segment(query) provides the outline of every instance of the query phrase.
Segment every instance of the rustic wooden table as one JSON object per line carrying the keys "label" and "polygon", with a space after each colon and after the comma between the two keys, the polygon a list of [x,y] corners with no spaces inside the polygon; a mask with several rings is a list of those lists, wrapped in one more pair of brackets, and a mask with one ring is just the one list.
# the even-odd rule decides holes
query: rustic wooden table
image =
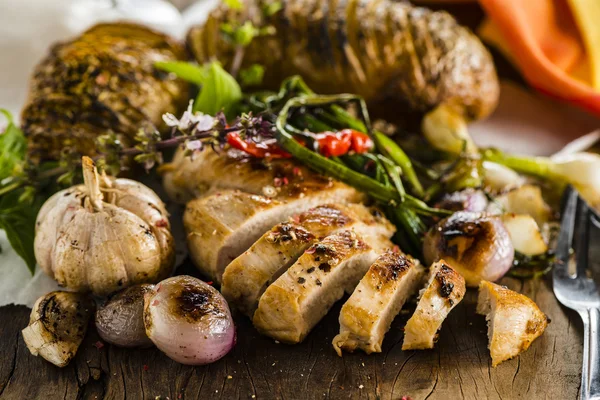
{"label": "rustic wooden table", "polygon": [[[492,369],[487,346],[486,323],[484,317],[475,314],[476,293],[471,291],[445,322],[435,350],[401,352],[402,329],[410,313],[404,313],[395,320],[385,340],[382,353],[369,356],[359,353],[337,357],[330,343],[339,329],[338,318],[341,301],[300,345],[290,346],[279,344],[258,334],[246,318],[237,315],[238,342],[233,351],[220,361],[205,367],[184,366],[172,361],[156,349],[126,350],[102,343],[92,326],[75,359],[67,368],[60,369],[30,354],[24,343],[20,331],[27,325],[30,309],[23,306],[0,306],[0,399],[185,399],[334,399],[349,398],[400,399],[405,395],[417,399],[576,399],[579,390],[582,358],[582,325],[578,316],[558,304],[552,292],[550,276],[540,281],[520,281],[506,277],[501,283],[534,299],[552,321],[545,333],[521,356]],[[474,27],[481,19],[482,13],[475,5],[452,6],[451,12],[463,23]],[[500,76],[518,79],[518,75],[500,58],[496,58]],[[189,265],[183,267],[184,272],[194,271]]]}
{"label": "rustic wooden table", "polygon": [[502,283],[533,298],[552,321],[546,332],[520,357],[492,369],[487,348],[486,325],[484,317],[475,314],[476,293],[470,292],[444,323],[436,349],[428,351],[401,351],[402,328],[408,317],[406,313],[397,318],[385,339],[382,353],[369,356],[359,353],[337,357],[330,343],[339,328],[337,320],[339,305],[321,322],[302,344],[293,346],[282,345],[258,334],[247,319],[237,316],[238,342],[234,350],[222,360],[205,367],[184,366],[172,361],[156,349],[128,350],[101,343],[95,329],[91,328],[74,361],[66,368],[60,369],[30,354],[19,331],[27,325],[30,310],[23,306],[7,306],[0,309],[0,399],[8,399],[168,399],[339,399],[343,398],[396,399],[409,396],[413,399],[544,399],[576,399],[579,386],[582,355],[582,326],[577,315],[566,311],[556,301],[547,280],[521,282],[507,277]]}

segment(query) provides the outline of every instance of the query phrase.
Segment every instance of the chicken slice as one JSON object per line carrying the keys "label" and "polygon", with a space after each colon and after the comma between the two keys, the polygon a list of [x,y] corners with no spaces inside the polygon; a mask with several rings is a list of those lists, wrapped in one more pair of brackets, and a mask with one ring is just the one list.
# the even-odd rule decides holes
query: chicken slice
{"label": "chicken slice", "polygon": [[549,323],[549,319],[538,307],[535,302],[523,295],[502,286],[484,280],[480,283],[477,310],[478,314],[485,315],[488,322],[489,349],[492,360],[492,366],[496,366],[502,362],[512,358],[529,348],[530,344],[543,333]]}
{"label": "chicken slice", "polygon": [[417,260],[397,252],[387,251],[378,258],[371,266],[341,310],[339,319],[340,325],[340,332],[333,340],[333,345],[338,355],[342,356],[342,350],[351,352],[358,348],[369,354],[373,352],[380,352],[384,336],[390,328],[392,322],[397,315],[408,298],[417,292],[421,286],[424,273],[424,269]]}
{"label": "chicken slice", "polygon": [[348,186],[335,184],[321,191],[283,200],[270,199],[266,197],[233,190],[218,192],[189,202],[184,213],[184,226],[186,230],[190,255],[196,266],[206,275],[217,282],[221,282],[223,271],[227,265],[245,251],[270,228],[295,214],[309,209],[317,205],[329,202],[343,202],[356,200],[356,191]]}
{"label": "chicken slice", "polygon": [[431,266],[427,285],[422,291],[416,310],[403,329],[405,333],[402,350],[427,349],[433,348],[436,341],[438,332],[443,322],[451,310],[463,299],[466,289],[464,278],[444,261],[440,260]]}
{"label": "chicken slice", "polygon": [[334,303],[340,299],[344,293],[352,291],[371,264],[377,257],[377,253],[351,230],[345,230],[329,236],[308,248],[302,256],[288,270],[269,286],[261,297],[253,319],[254,326],[262,333],[280,341],[291,344],[301,342],[315,325],[325,316]]}
{"label": "chicken slice", "polygon": [[270,283],[274,281],[294,263],[310,245],[327,235],[343,229],[353,229],[367,243],[391,238],[395,231],[395,227],[376,209],[371,209],[359,204],[344,205],[324,205],[313,208],[288,221],[277,225],[265,234],[245,252],[227,266],[223,275],[221,290],[230,304],[252,318],[257,306],[259,298]]}
{"label": "chicken slice", "polygon": [[164,174],[163,184],[168,194],[173,200],[183,203],[216,190],[238,190],[279,200],[300,198],[304,196],[313,196],[323,192],[339,190],[343,187],[348,191],[353,191],[357,202],[365,199],[364,195],[339,182],[318,174],[304,166],[289,160],[267,160],[247,157],[247,154],[232,149],[220,155],[208,149],[197,154],[193,158],[185,155],[183,150],[178,150],[171,163],[163,166]]}

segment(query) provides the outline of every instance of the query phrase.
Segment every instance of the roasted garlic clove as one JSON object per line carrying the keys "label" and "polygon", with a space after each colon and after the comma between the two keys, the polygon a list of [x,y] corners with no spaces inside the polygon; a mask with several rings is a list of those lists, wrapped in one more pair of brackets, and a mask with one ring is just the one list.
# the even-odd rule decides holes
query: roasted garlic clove
{"label": "roasted garlic clove", "polygon": [[98,332],[102,339],[110,343],[123,347],[143,347],[152,345],[151,340],[147,336],[145,331],[143,314],[144,306],[144,295],[153,291],[154,285],[148,284],[140,284],[125,289],[116,293],[96,312],[95,323]]}
{"label": "roasted garlic clove", "polygon": [[34,305],[30,317],[29,325],[22,332],[24,340],[31,353],[35,356],[39,355],[46,360],[59,367],[65,367],[75,355],[85,335],[89,321],[93,313],[95,306],[94,301],[85,294],[61,291],[55,291],[39,298]]}
{"label": "roasted garlic clove", "polygon": [[105,295],[134,284],[143,283],[155,283],[171,274],[174,258],[174,244],[166,210],[161,200],[151,189],[135,181],[99,175],[91,159],[83,157],[84,185],[78,185],[56,193],[42,207],[37,217],[34,247],[37,262],[44,271],[62,286],[75,291],[90,291],[97,295]]}

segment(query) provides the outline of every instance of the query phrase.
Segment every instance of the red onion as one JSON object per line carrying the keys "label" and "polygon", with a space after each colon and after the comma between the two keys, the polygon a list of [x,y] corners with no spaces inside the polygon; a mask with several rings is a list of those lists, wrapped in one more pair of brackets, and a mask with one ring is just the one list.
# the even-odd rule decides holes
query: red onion
{"label": "red onion", "polygon": [[455,212],[452,216],[441,221],[426,234],[423,245],[423,252],[426,263],[430,264],[443,258],[456,269],[465,279],[468,286],[477,286],[481,280],[495,281],[503,276],[511,268],[514,257],[514,248],[509,234],[500,217],[479,213],[465,212]]}
{"label": "red onion", "polygon": [[468,188],[463,190],[447,194],[442,197],[440,201],[436,203],[436,207],[454,211],[459,211],[484,212],[488,204],[488,200],[485,194],[481,190],[477,190],[470,188]]}
{"label": "red onion", "polygon": [[172,359],[183,364],[194,365],[204,365],[215,361],[223,357],[231,350],[235,343],[235,328],[227,302],[217,290],[199,279],[184,275],[169,278],[157,284],[155,292],[145,295],[144,320],[147,335],[157,347]]}
{"label": "red onion", "polygon": [[145,331],[143,314],[144,306],[144,295],[153,291],[154,285],[148,284],[141,284],[127,288],[116,293],[97,311],[95,321],[96,327],[99,334],[104,341],[123,347],[134,347],[151,346],[152,344]]}

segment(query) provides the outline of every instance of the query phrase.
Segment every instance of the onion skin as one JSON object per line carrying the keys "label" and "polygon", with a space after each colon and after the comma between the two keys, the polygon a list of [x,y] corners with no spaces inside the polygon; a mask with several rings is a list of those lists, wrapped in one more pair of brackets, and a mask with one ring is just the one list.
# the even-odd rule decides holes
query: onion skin
{"label": "onion skin", "polygon": [[147,347],[152,346],[152,341],[147,337],[144,324],[144,298],[147,293],[153,292],[154,285],[148,284],[140,284],[122,290],[113,295],[96,313],[95,322],[97,330],[100,336],[104,341],[122,347]]}
{"label": "onion skin", "polygon": [[211,363],[225,356],[233,347],[235,343],[235,328],[227,302],[219,292],[211,286],[200,280],[189,276],[183,275],[166,279],[157,285],[154,292],[146,294],[144,305],[144,322],[147,335],[157,347],[173,360],[183,364],[192,365],[203,365]]}
{"label": "onion skin", "polygon": [[482,191],[471,188],[468,188],[463,190],[447,194],[444,195],[435,205],[435,207],[453,211],[483,212],[487,208],[488,200],[486,196]]}
{"label": "onion skin", "polygon": [[482,280],[494,281],[500,279],[511,268],[514,257],[514,248],[509,234],[500,217],[480,213],[464,212],[455,212],[452,216],[441,221],[426,234],[423,245],[423,253],[426,262],[430,264],[443,258],[449,263],[464,277],[468,286],[475,287]]}

